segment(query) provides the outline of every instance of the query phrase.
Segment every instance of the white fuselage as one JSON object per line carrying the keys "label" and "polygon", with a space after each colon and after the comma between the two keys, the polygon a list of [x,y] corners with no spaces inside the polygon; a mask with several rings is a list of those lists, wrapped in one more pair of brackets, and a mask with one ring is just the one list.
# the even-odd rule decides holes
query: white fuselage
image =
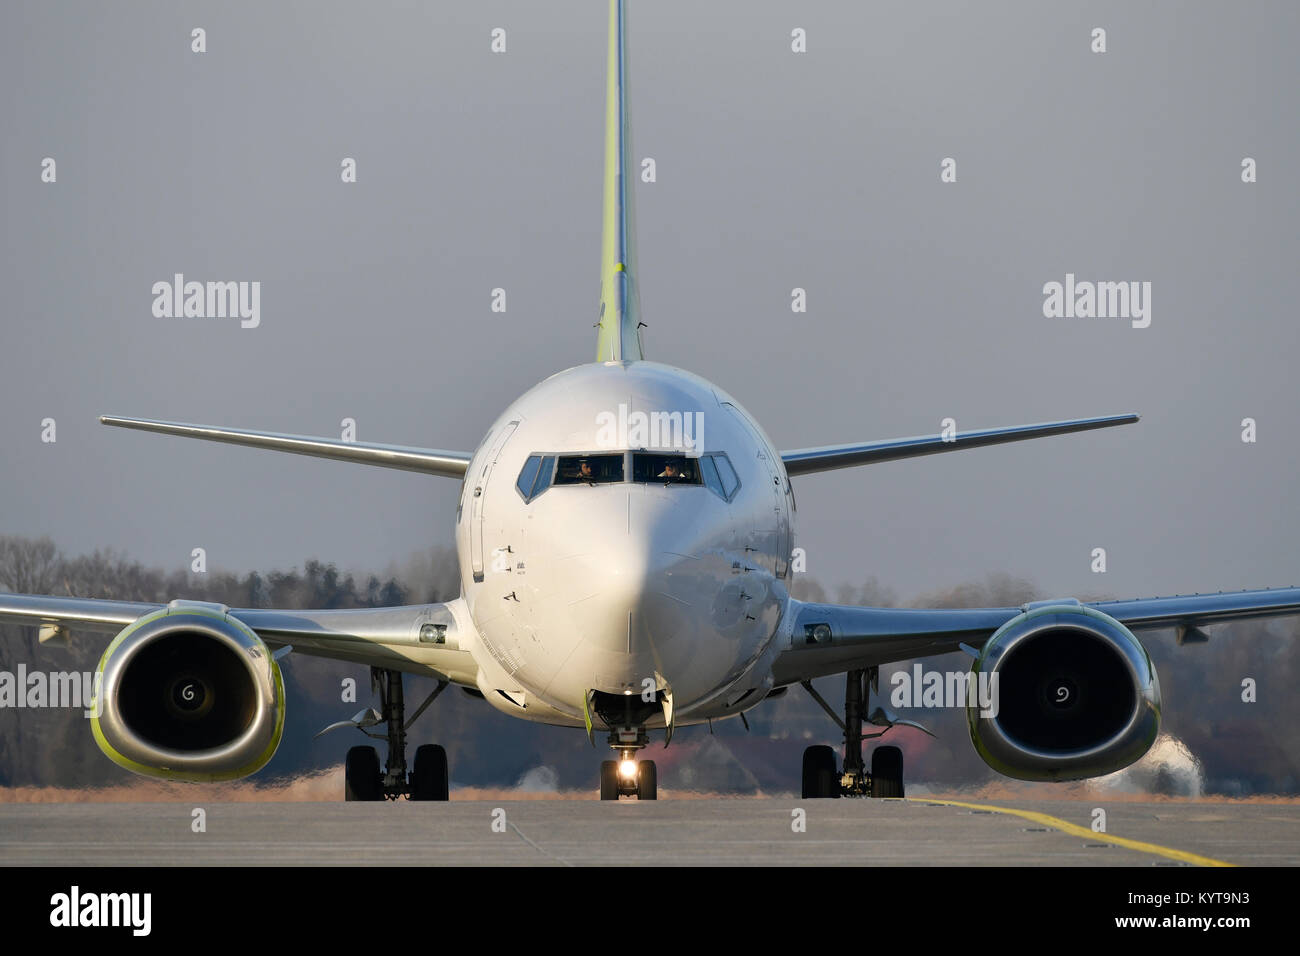
{"label": "white fuselage", "polygon": [[[639,361],[582,365],[554,375],[521,396],[495,421],[468,466],[457,513],[456,540],[465,600],[478,636],[470,648],[479,667],[479,688],[495,707],[533,720],[582,725],[587,692],[628,695],[652,690],[671,693],[678,725],[738,712],[759,702],[772,684],[769,672],[788,598],[794,500],[781,458],[758,426],[727,394],[695,375],[661,364]],[[726,457],[740,483],[705,485],[645,477],[644,466],[653,452],[684,453],[688,472],[713,473],[697,459]],[[570,470],[577,456],[622,456],[623,480],[575,481]],[[553,482],[529,501],[521,489],[541,467],[552,469]],[[645,726],[664,726],[661,716]]]}

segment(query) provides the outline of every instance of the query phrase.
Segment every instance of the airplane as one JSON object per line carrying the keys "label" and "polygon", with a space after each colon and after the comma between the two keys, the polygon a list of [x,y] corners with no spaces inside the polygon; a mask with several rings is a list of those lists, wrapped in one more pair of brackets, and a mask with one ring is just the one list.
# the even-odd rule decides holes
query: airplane
{"label": "airplane", "polygon": [[[806,748],[800,772],[803,798],[904,797],[902,749],[877,743],[866,762],[863,744],[906,724],[877,701],[880,666],[960,651],[971,655],[971,676],[999,677],[998,708],[968,710],[971,743],[985,762],[1001,774],[1024,780],[1067,781],[1112,773],[1142,758],[1157,738],[1161,709],[1160,680],[1137,634],[1173,629],[1179,644],[1206,641],[1205,626],[1233,620],[1300,614],[1300,587],[1090,603],[1068,597],[1011,607],[931,610],[848,606],[800,601],[791,596],[797,481],[819,472],[1136,423],[1130,414],[780,451],[738,400],[696,374],[647,359],[641,332],[627,104],[625,0],[609,0],[601,285],[594,360],[558,372],[527,391],[495,419],[474,452],[451,451],[113,416],[100,417],[106,425],[402,470],[461,481],[454,531],[462,594],[446,603],[346,610],[241,609],[181,599],[159,604],[0,593],[0,619],[39,627],[41,642],[64,640],[72,628],[112,634],[100,660],[91,734],[110,760],[143,776],[204,782],[242,778],[266,766],[283,736],[286,702],[280,662],[291,652],[368,665],[379,704],[325,729],[354,728],[387,744],[383,768],[375,746],[353,746],[345,757],[344,798],[357,801],[449,799],[447,752],[436,743],[419,746],[408,768],[406,731],[440,694],[453,685],[512,717],[603,735],[613,754],[598,770],[601,800],[658,798],[656,762],[636,756],[660,732],[668,745],[679,728],[738,716],[799,684],[843,731],[843,755],[823,743]],[[435,678],[435,688],[408,719],[403,675]],[[836,709],[813,688],[813,679],[843,674],[844,704]]]}

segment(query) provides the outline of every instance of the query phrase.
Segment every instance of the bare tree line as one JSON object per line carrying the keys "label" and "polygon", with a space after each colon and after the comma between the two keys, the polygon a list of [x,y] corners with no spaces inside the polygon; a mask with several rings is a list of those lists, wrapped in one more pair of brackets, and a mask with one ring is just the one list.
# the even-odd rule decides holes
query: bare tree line
{"label": "bare tree line", "polygon": [[[1181,739],[1202,763],[1209,793],[1300,793],[1300,742],[1294,730],[1300,717],[1300,698],[1293,691],[1300,674],[1296,653],[1300,619],[1218,626],[1209,645],[1177,647],[1169,633],[1143,637],[1160,674],[1165,701],[1163,728]],[[448,600],[460,591],[455,551],[443,547],[416,555],[380,574],[349,572],[313,558],[299,569],[198,574],[149,568],[113,550],[66,557],[48,540],[0,536],[0,590],[163,603],[175,598],[214,601],[237,607],[360,607]],[[839,743],[839,731],[798,686],[748,712],[749,731],[736,719],[682,730],[669,750],[653,754],[684,779],[720,789],[781,791],[795,788],[801,750],[811,742]],[[588,787],[597,757],[583,734],[516,721],[463,694],[445,694],[413,730],[413,743],[434,739],[448,747],[455,782],[508,787],[531,767],[553,767],[562,787]],[[289,713],[283,745],[261,778],[273,779],[338,764],[359,735],[342,732],[313,741],[315,730],[366,705],[366,668],[292,654],[284,666]],[[84,787],[134,779],[99,754],[80,711],[0,709],[0,785],[43,784]],[[831,588],[803,575],[796,578],[795,593],[800,599],[880,606],[1014,606],[1041,597],[1029,581],[998,572],[981,580],[923,594],[905,602],[875,578]],[[909,778],[953,787],[998,779],[974,754],[960,709],[901,713],[924,723],[939,736],[933,740],[913,731],[892,731],[907,753]],[[67,647],[39,646],[35,628],[0,624],[0,669],[94,670],[106,641],[103,635],[74,633]],[[961,654],[927,660],[929,670],[966,670],[970,660]],[[842,677],[819,679],[816,687],[832,702],[842,696]],[[357,681],[358,703],[343,703],[338,688],[347,676]],[[1242,701],[1242,680],[1256,681],[1257,702]],[[883,668],[879,687],[887,695],[892,668]]]}

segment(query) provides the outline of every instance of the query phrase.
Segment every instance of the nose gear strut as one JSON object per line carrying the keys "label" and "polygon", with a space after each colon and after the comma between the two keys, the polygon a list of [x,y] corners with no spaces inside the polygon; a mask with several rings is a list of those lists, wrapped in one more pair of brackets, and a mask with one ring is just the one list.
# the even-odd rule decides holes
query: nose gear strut
{"label": "nose gear strut", "polygon": [[[600,799],[617,801],[622,796],[633,796],[640,800],[657,800],[657,769],[654,760],[637,760],[635,754],[650,743],[644,723],[649,713],[663,706],[668,728],[667,737],[671,738],[671,695],[662,700],[646,701],[640,695],[628,694],[617,695],[590,690],[585,697],[584,717],[589,739],[595,745],[594,719],[598,717],[608,729],[608,745],[619,754],[619,759],[602,761],[600,771]],[[656,696],[664,696],[661,690]]]}

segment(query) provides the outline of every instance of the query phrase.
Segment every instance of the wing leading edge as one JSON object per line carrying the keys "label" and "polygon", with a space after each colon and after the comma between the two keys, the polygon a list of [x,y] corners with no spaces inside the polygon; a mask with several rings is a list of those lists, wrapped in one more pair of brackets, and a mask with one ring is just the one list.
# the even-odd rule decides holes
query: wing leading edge
{"label": "wing leading edge", "polygon": [[781,452],[781,456],[788,474],[792,476],[999,444],[1136,423],[1140,418],[1135,414],[1118,415],[960,432],[948,437],[941,435],[904,438],[862,443],[835,445]]}
{"label": "wing leading edge", "polygon": [[[226,613],[250,627],[271,647],[291,646],[294,652],[419,674],[445,677],[457,683],[473,685],[476,667],[466,649],[472,625],[462,599],[442,604],[327,610],[226,609]],[[59,638],[68,628],[114,634],[148,614],[170,606],[182,614],[187,608],[184,602],[162,604],[0,593],[0,622],[42,627],[42,641]]]}
{"label": "wing leading edge", "polygon": [[[790,646],[781,653],[773,670],[778,685],[859,669],[952,652],[964,645],[978,648],[1001,626],[1025,611],[1025,606],[997,608],[949,609],[876,608],[792,602],[793,628]],[[1135,631],[1177,629],[1180,642],[1203,640],[1199,627],[1239,620],[1300,615],[1300,588],[1291,587],[1222,593],[1086,603]],[[813,633],[819,624],[827,626],[830,634]]]}
{"label": "wing leading edge", "polygon": [[[857,669],[952,652],[964,645],[979,647],[1001,626],[1023,612],[1025,607],[951,609],[874,608],[791,601],[792,637],[773,668],[778,685]],[[421,662],[427,651],[461,651],[460,634],[471,625],[461,600],[443,604],[340,610],[235,609],[229,612],[273,645],[290,645],[307,654],[421,673],[443,669]],[[1086,605],[1111,616],[1135,632],[1177,628],[1181,639],[1203,626],[1239,620],[1300,615],[1300,587],[1099,602]],[[0,621],[59,629],[74,628],[111,633],[166,605],[48,596],[0,594]],[[471,684],[468,672],[451,679]],[[830,632],[816,631],[823,624]]]}
{"label": "wing leading edge", "polygon": [[468,453],[375,443],[351,442],[333,439],[164,421],[107,416],[101,416],[100,423],[113,426],[336,460],[347,461],[460,479],[465,473],[472,456]]}

